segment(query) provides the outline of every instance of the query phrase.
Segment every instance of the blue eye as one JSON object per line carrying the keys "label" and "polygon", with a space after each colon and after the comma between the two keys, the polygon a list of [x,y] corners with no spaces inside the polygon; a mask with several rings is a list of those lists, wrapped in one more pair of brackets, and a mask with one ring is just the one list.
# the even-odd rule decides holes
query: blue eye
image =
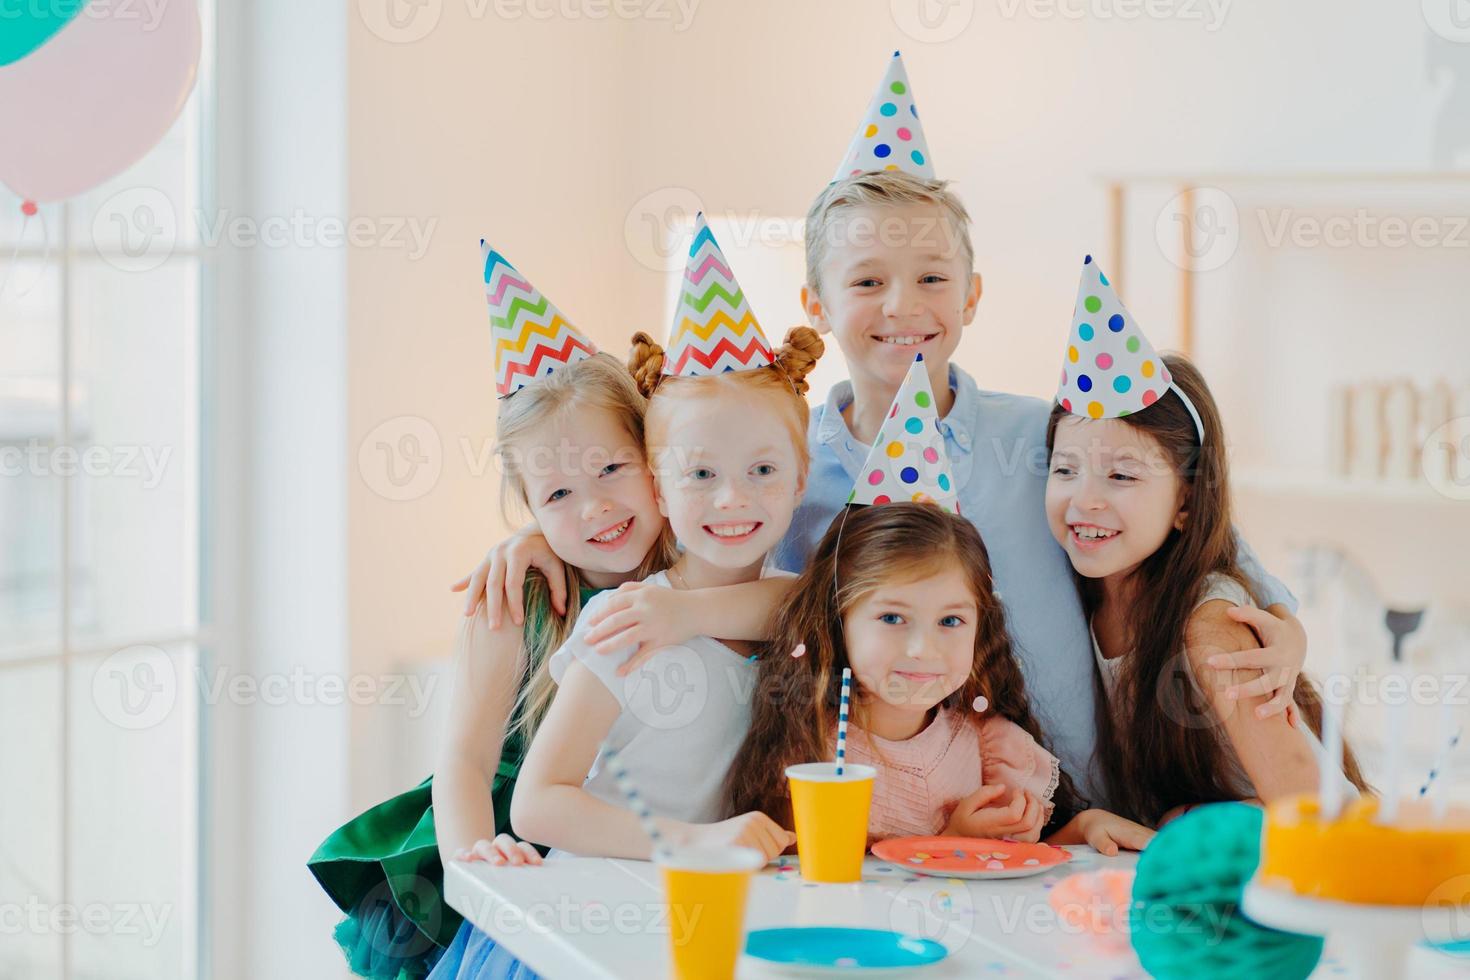
{"label": "blue eye", "polygon": [[1112,478],[1121,482],[1136,482],[1137,478],[1128,474],[1120,473],[1112,473]]}
{"label": "blue eye", "polygon": [[956,627],[964,625],[964,621],[958,615],[951,615],[945,617],[940,620],[940,625],[948,627]]}
{"label": "blue eye", "polygon": [[612,463],[603,468],[600,475],[605,476],[615,473],[624,467],[627,464],[621,463]]}
{"label": "blue eye", "polygon": [[547,499],[547,503],[555,502],[563,499],[571,493],[569,489],[562,488],[552,492]]}
{"label": "blue eye", "polygon": [[885,613],[878,617],[880,622],[889,625],[900,625],[903,621],[901,615],[894,613]]}
{"label": "blue eye", "polygon": [[879,280],[870,277],[856,282],[852,285],[859,287],[874,287],[880,284]]}
{"label": "blue eye", "polygon": [[759,476],[768,476],[773,475],[776,471],[776,467],[772,464],[760,464],[753,468],[754,473]]}
{"label": "blue eye", "polygon": [[921,279],[921,283],[938,283],[947,281],[946,277],[936,274],[932,274],[926,276]]}
{"label": "blue eye", "polygon": [[697,480],[707,480],[712,479],[715,475],[714,470],[707,468],[698,468],[690,472],[691,477]]}

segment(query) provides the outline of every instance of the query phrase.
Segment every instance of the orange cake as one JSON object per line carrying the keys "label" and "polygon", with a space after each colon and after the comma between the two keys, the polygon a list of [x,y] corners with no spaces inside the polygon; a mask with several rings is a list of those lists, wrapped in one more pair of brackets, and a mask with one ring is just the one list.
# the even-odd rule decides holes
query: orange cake
{"label": "orange cake", "polygon": [[1370,796],[1346,805],[1337,820],[1323,821],[1316,796],[1295,796],[1267,807],[1259,879],[1266,886],[1285,889],[1299,895],[1362,904],[1404,906],[1420,906],[1453,877],[1470,874],[1470,811],[1452,807],[1444,819],[1434,820],[1429,803],[1404,801],[1394,824],[1386,825],[1373,822],[1380,804]]}

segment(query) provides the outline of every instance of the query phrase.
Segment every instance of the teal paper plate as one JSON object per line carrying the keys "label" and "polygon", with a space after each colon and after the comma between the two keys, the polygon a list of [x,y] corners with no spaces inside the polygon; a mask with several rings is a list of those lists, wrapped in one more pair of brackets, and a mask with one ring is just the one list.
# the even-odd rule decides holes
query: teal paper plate
{"label": "teal paper plate", "polygon": [[746,954],[786,973],[798,975],[855,975],[872,976],[890,972],[905,971],[934,964],[944,959],[948,951],[938,942],[917,936],[882,930],[829,927],[800,927],[754,930],[747,935]]}

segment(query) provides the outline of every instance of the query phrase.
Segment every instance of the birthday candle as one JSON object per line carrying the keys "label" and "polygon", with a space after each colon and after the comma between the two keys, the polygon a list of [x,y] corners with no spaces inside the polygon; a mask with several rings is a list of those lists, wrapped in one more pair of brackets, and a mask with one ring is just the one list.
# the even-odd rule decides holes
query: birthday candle
{"label": "birthday candle", "polygon": [[850,694],[852,673],[850,667],[845,667],[843,671],[839,715],[835,770],[837,776],[843,775],[849,714]]}

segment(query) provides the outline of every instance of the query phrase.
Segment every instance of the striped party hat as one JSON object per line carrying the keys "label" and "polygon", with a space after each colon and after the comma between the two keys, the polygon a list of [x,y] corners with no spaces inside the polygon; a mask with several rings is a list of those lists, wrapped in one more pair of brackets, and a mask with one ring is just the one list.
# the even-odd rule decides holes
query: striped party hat
{"label": "striped party hat", "polygon": [[494,345],[497,395],[504,398],[533,382],[597,353],[592,341],[575,329],[562,313],[499,253],[481,239],[484,279]]}
{"label": "striped party hat", "polygon": [[938,413],[925,364],[921,353],[916,358],[904,380],[846,502],[871,505],[895,502],[934,502],[951,513],[960,513],[951,465],[938,424]]}
{"label": "striped party hat", "polygon": [[695,377],[770,366],[774,360],[773,352],[704,217],[701,212],[696,218],[695,231],[682,281],[680,298],[663,366],[663,374]]}
{"label": "striped party hat", "polygon": [[1191,413],[1202,443],[1205,431],[1193,403],[1173,384],[1169,369],[1117,295],[1096,261],[1089,254],[1084,259],[1068,345],[1056,400],[1067,412],[1087,419],[1119,418],[1150,407],[1168,390],[1174,389]]}
{"label": "striped party hat", "polygon": [[925,179],[934,179],[935,175],[923,129],[918,117],[914,98],[900,53],[895,51],[883,78],[843,159],[832,179],[836,181],[859,173],[888,170],[901,170]]}

